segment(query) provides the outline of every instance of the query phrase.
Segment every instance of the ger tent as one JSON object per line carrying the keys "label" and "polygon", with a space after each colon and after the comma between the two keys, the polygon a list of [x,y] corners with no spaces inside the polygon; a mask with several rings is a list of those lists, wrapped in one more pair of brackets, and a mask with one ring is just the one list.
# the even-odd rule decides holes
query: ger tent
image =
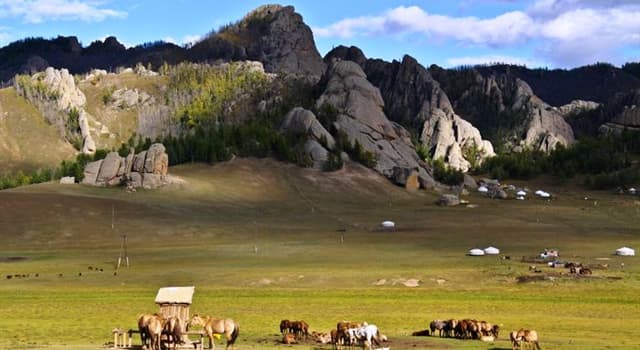
{"label": "ger tent", "polygon": [[477,191],[481,193],[486,193],[488,192],[488,188],[484,186],[479,186],[481,187],[478,187]]}
{"label": "ger tent", "polygon": [[383,226],[381,227],[388,228],[393,228],[395,227],[395,223],[392,221],[386,220],[388,221],[383,221],[381,225]]}
{"label": "ger tent", "polygon": [[469,250],[468,255],[473,256],[481,256],[485,255],[485,252],[481,249],[474,248],[474,249]]}
{"label": "ger tent", "polygon": [[491,246],[488,247],[484,249],[484,253],[488,255],[496,255],[500,253],[500,251],[498,248]]}
{"label": "ger tent", "polygon": [[623,247],[616,250],[616,255],[623,256],[635,256],[635,250],[627,247]]}

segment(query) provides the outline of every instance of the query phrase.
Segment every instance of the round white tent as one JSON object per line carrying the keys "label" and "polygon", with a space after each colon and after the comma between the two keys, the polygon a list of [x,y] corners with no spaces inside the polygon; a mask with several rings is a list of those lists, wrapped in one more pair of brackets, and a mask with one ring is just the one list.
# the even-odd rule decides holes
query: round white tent
{"label": "round white tent", "polygon": [[481,187],[478,187],[477,191],[482,193],[486,193],[488,192],[488,188],[484,186],[479,186]]}
{"label": "round white tent", "polygon": [[498,248],[491,246],[484,249],[484,253],[488,255],[496,255],[500,253],[500,250]]}
{"label": "round white tent", "polygon": [[519,196],[523,197],[527,195],[527,193],[525,191],[521,190],[517,192],[516,195]]}
{"label": "round white tent", "polygon": [[481,249],[476,248],[469,250],[468,255],[473,256],[481,256],[485,255],[485,252]]}
{"label": "round white tent", "polygon": [[616,250],[616,255],[623,256],[635,256],[635,250],[627,247],[623,247]]}
{"label": "round white tent", "polygon": [[381,225],[383,226],[381,227],[388,228],[393,228],[395,227],[395,223],[392,221],[386,220],[388,221],[383,221]]}

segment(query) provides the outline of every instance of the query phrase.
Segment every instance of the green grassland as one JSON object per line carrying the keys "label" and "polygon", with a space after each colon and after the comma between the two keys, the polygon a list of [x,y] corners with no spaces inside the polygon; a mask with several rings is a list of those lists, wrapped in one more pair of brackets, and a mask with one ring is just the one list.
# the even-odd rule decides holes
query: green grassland
{"label": "green grassland", "polygon": [[[278,324],[281,319],[305,319],[315,331],[329,331],[339,319],[364,320],[375,324],[391,339],[391,349],[511,349],[506,332],[523,327],[539,331],[542,349],[636,349],[640,332],[640,264],[636,257],[616,257],[612,251],[622,246],[640,247],[640,203],[636,197],[586,191],[569,186],[555,187],[547,183],[527,184],[533,190],[540,186],[556,195],[555,200],[494,201],[473,193],[465,198],[478,207],[436,207],[437,194],[426,192],[409,193],[368,170],[353,164],[329,175],[268,160],[238,159],[214,166],[183,165],[169,170],[186,182],[159,190],[128,193],[121,189],[98,189],[75,185],[42,184],[0,192],[0,330],[0,348],[98,349],[111,340],[110,332],[114,327],[133,328],[138,314],[158,310],[153,301],[159,286],[196,285],[191,312],[233,318],[242,325],[236,349],[277,349],[285,346],[278,344]],[[411,332],[427,328],[430,319],[474,318],[502,325],[502,337],[492,343],[410,336]],[[530,273],[522,256],[533,256],[545,248],[558,248],[564,260],[580,261],[593,267],[593,277],[577,278],[536,263],[543,273]],[[131,266],[113,273],[122,234],[127,234]],[[468,248],[498,246],[510,259],[465,256]],[[398,224],[394,232],[379,230],[379,223],[388,219]],[[331,349],[327,346],[308,343],[292,346],[299,349]],[[414,289],[396,282],[413,277],[421,282]],[[554,278],[519,283],[520,276],[546,276]],[[30,274],[29,278],[5,278],[10,274]]]}

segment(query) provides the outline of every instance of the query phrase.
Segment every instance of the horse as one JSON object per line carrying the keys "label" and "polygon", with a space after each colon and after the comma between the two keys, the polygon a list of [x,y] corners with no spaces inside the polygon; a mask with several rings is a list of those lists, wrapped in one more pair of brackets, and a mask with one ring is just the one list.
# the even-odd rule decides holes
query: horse
{"label": "horse", "polygon": [[171,343],[173,343],[173,348],[177,350],[177,345],[183,343],[182,336],[182,322],[179,317],[171,316],[166,321],[164,327],[163,333],[167,335],[168,348],[170,348]]}
{"label": "horse", "polygon": [[435,337],[435,332],[437,329],[440,337],[444,336],[443,335],[443,332],[446,326],[446,322],[441,320],[433,320],[430,324],[431,335]]}
{"label": "horse", "polygon": [[148,325],[149,321],[153,315],[151,314],[141,314],[138,318],[138,327],[141,339],[142,348],[148,347],[149,336],[148,329]]}
{"label": "horse", "polygon": [[524,342],[526,342],[531,349],[536,348],[534,349],[541,350],[539,343],[537,332],[534,330],[528,330],[520,329],[517,334],[517,336],[521,338]]}
{"label": "horse", "polygon": [[522,341],[522,337],[520,336],[518,331],[513,331],[511,332],[510,333],[510,340],[512,344],[512,350],[514,350],[519,349]]}
{"label": "horse", "polygon": [[355,333],[357,340],[363,341],[363,347],[366,346],[370,350],[372,349],[372,340],[378,347],[380,344],[380,334],[377,326],[373,325],[367,325],[362,327],[355,329]]}
{"label": "horse", "polygon": [[219,319],[208,316],[200,316],[196,314],[191,319],[187,326],[202,326],[206,333],[209,339],[209,348],[214,350],[214,334],[224,334],[227,340],[227,343],[225,349],[229,348],[230,345],[233,350],[233,345],[238,337],[239,331],[239,324],[231,319]]}
{"label": "horse", "polygon": [[164,327],[165,320],[163,316],[159,314],[154,314],[149,320],[147,324],[147,328],[148,334],[150,341],[150,349],[155,350],[161,350],[161,338]]}
{"label": "horse", "polygon": [[291,326],[291,322],[289,320],[285,319],[280,321],[280,333],[284,335],[288,331]]}

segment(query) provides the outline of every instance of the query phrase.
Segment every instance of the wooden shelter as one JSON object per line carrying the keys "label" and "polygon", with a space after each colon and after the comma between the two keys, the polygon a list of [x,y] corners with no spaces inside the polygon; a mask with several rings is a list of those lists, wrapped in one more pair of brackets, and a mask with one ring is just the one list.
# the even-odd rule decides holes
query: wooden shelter
{"label": "wooden shelter", "polygon": [[190,306],[192,302],[193,295],[195,288],[193,285],[188,287],[164,287],[159,289],[156,297],[155,302],[160,308],[159,312],[166,317],[175,316],[179,318],[183,321],[183,327],[186,327],[186,323],[190,320]]}

